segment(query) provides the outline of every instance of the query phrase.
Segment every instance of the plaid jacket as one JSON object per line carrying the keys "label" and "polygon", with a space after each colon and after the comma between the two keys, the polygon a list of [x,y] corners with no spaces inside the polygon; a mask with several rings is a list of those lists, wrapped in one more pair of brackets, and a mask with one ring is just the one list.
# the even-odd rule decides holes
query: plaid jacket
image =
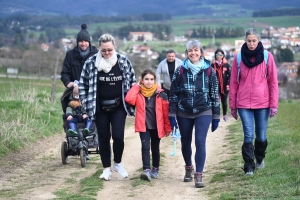
{"label": "plaid jacket", "polygon": [[172,80],[171,88],[170,92],[171,92],[169,100],[169,115],[175,116],[178,110],[188,113],[200,113],[211,108],[214,118],[219,117],[220,113],[219,92],[218,85],[218,81],[215,70],[211,67],[211,72],[209,76],[205,71],[205,70],[210,67],[209,61],[205,60],[204,67],[195,75],[193,75],[190,69],[183,65],[184,69],[182,73],[180,73],[180,66],[175,71]]}
{"label": "plaid jacket", "polygon": [[[79,95],[82,102],[83,106],[86,110],[87,114],[91,117],[92,120],[95,120],[96,107],[97,89],[97,77],[98,71],[95,66],[96,54],[92,55],[84,64],[79,83]],[[135,73],[130,61],[122,54],[117,53],[118,61],[119,66],[122,74],[122,91],[123,91],[122,95],[122,99],[123,105],[128,115],[134,116],[134,107],[128,104],[123,100],[129,90],[136,82]]]}

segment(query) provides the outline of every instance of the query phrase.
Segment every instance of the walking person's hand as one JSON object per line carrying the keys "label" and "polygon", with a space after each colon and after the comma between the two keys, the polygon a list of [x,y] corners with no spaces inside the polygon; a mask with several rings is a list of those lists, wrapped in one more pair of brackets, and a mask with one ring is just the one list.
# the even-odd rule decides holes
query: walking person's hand
{"label": "walking person's hand", "polygon": [[178,129],[178,125],[175,117],[169,116],[169,119],[172,130],[174,130],[174,126],[177,130]]}
{"label": "walking person's hand", "polygon": [[211,131],[213,132],[217,129],[220,121],[220,119],[214,119],[212,120]]}
{"label": "walking person's hand", "polygon": [[276,108],[270,108],[270,118],[274,117],[277,113],[278,111],[278,109]]}
{"label": "walking person's hand", "polygon": [[233,118],[237,120],[238,119],[237,110],[238,109],[231,109],[231,114],[233,117]]}

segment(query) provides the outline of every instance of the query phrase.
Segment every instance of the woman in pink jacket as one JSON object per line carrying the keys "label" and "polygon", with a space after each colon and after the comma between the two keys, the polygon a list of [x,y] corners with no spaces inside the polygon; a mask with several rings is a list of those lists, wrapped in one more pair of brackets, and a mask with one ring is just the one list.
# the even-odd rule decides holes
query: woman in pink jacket
{"label": "woman in pink jacket", "polygon": [[[159,167],[160,163],[160,139],[164,137],[169,135],[172,130],[168,116],[168,112],[169,104],[167,94],[163,92],[163,90],[158,87],[156,83],[156,76],[155,72],[147,68],[142,74],[139,83],[134,85],[128,92],[125,98],[125,101],[130,104],[136,106],[135,127],[135,131],[140,133],[140,137],[141,141],[142,149],[141,148],[142,153],[143,171],[140,177],[141,179],[151,181],[151,178],[158,178]],[[152,168],[151,170],[150,163],[150,147],[152,152]]]}
{"label": "woman in pink jacket", "polygon": [[[233,61],[230,82],[230,94],[229,101],[232,115],[237,121],[239,113],[242,122],[244,135],[244,141],[242,147],[242,154],[244,162],[244,171],[246,175],[253,175],[255,169],[260,169],[265,167],[264,163],[265,153],[267,146],[267,141],[266,132],[268,124],[268,118],[276,115],[278,108],[278,91],[277,68],[272,54],[264,49],[262,44],[260,41],[260,34],[253,28],[249,28],[245,34],[245,42],[241,48],[240,59],[236,55]],[[255,137],[254,145],[252,144]],[[253,161],[255,157],[256,163]]]}

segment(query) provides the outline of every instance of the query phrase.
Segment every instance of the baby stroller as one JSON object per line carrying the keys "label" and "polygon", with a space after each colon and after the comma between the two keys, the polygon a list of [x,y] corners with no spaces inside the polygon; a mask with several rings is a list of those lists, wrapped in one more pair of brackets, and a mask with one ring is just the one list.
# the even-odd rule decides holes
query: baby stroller
{"label": "baby stroller", "polygon": [[[94,122],[93,123],[90,129],[90,133],[87,135],[82,133],[86,125],[85,123],[77,123],[77,131],[78,135],[75,136],[68,133],[69,127],[67,122],[66,109],[67,109],[70,98],[73,92],[73,87],[69,88],[67,88],[61,98],[61,102],[63,113],[62,117],[63,119],[63,125],[64,131],[66,135],[66,141],[63,141],[61,145],[61,157],[63,165],[68,163],[68,156],[80,156],[81,167],[85,167],[86,165],[86,160],[89,160],[89,154],[99,154],[99,147],[97,129]],[[95,150],[90,150],[93,149]]]}

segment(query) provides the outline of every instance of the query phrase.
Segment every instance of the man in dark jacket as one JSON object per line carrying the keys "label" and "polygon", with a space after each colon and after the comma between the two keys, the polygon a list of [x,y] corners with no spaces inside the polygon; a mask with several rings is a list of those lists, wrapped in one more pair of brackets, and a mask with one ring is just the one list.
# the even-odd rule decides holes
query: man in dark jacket
{"label": "man in dark jacket", "polygon": [[79,81],[82,69],[85,62],[89,57],[97,53],[98,49],[94,46],[91,45],[91,39],[89,34],[87,30],[87,25],[82,23],[81,28],[81,29],[77,35],[77,44],[73,49],[68,51],[64,60],[62,69],[61,74],[61,80],[65,86],[65,87],[69,88],[73,86],[75,80]]}

